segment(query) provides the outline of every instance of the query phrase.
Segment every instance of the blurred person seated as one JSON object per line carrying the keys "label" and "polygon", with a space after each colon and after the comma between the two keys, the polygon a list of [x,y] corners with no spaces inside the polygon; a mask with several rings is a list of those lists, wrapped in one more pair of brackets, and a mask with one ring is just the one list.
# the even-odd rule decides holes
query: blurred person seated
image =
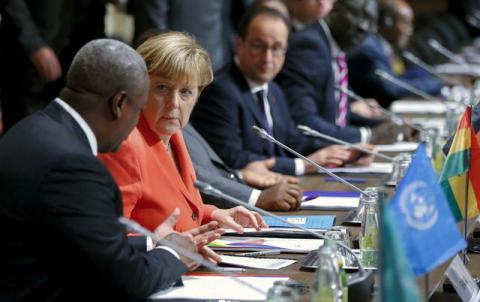
{"label": "blurred person seated", "polygon": [[[79,50],[67,74],[66,83],[59,96],[44,109],[20,121],[0,139],[0,228],[2,232],[0,239],[1,252],[0,263],[0,301],[142,301],[157,291],[167,288],[179,281],[182,274],[196,264],[170,248],[159,246],[141,236],[127,237],[125,228],[117,222],[122,215],[122,200],[117,186],[105,167],[95,156],[99,152],[110,152],[117,149],[133,128],[146,101],[149,81],[145,62],[132,48],[118,41],[104,39],[91,41]],[[161,236],[192,252],[197,249],[191,236],[176,234],[171,227],[173,216],[168,223],[160,225]]]}
{"label": "blurred person seated", "polygon": [[325,18],[330,12],[332,10],[336,0],[287,0],[286,2],[290,14],[291,20],[291,31],[293,32],[301,30],[315,22]]}
{"label": "blurred person seated", "polygon": [[285,97],[280,86],[272,81],[282,67],[288,39],[288,22],[282,14],[269,8],[258,8],[250,11],[241,21],[238,34],[235,60],[218,72],[212,84],[206,87],[192,115],[192,123],[227,165],[236,169],[242,169],[252,162],[275,158],[274,167],[265,167],[280,174],[299,175],[316,172],[315,166],[298,158],[294,158],[283,149],[268,141],[259,138],[252,130],[252,126],[259,126],[274,136],[280,141],[305,154],[312,160],[322,165],[338,166],[359,156],[347,147],[336,145],[327,146],[327,142],[305,137],[299,133],[290,116]]}
{"label": "blurred person seated", "polygon": [[[353,143],[386,143],[395,141],[398,133],[404,131],[392,122],[387,122],[379,118],[380,112],[373,110],[363,103],[357,104],[354,112],[349,102],[353,102],[345,92],[336,90],[336,86],[348,90],[349,80],[349,72],[346,60],[346,52],[351,50],[360,45],[366,36],[376,29],[377,11],[377,5],[375,0],[337,0],[331,12],[325,19],[313,23],[303,30],[293,33],[290,39],[284,67],[276,79],[286,93],[290,111],[294,120],[298,124],[302,124],[320,132]],[[375,104],[374,100],[368,101]]]}
{"label": "blurred person seated", "polygon": [[[137,50],[145,60],[150,78],[150,86],[148,92],[148,102],[141,112],[138,123],[118,152],[102,155],[100,157],[114,177],[120,188],[123,197],[125,217],[133,219],[151,231],[177,208],[181,211],[174,229],[179,232],[185,232],[210,222],[214,221],[221,227],[230,228],[241,233],[244,227],[252,227],[259,229],[266,226],[258,213],[251,212],[240,206],[224,210],[211,205],[205,205],[195,184],[196,175],[182,135],[182,128],[186,126],[193,108],[204,86],[211,82],[213,76],[209,54],[187,34],[176,32],[170,32],[148,39]],[[210,258],[219,259],[213,252],[207,250]]]}
{"label": "blurred person seated", "polygon": [[[246,167],[240,170],[235,170],[226,165],[190,123],[183,130],[184,138],[195,169],[196,174],[199,180],[208,183],[226,193],[250,204],[268,210],[276,210],[285,211],[297,209],[301,203],[302,196],[302,192],[299,186],[297,178],[272,172],[268,169],[273,167],[275,163],[275,159],[273,158],[249,163]],[[235,205],[229,201],[212,196],[202,194],[203,199],[208,203],[216,205],[221,208],[229,208]]]}
{"label": "blurred person seated", "polygon": [[406,47],[413,33],[413,10],[405,0],[388,0],[380,3],[379,8],[378,33],[368,36],[361,46],[351,52],[348,57],[348,63],[350,74],[349,81],[354,90],[364,97],[376,98],[383,107],[388,107],[392,101],[411,96],[415,96],[411,92],[376,75],[376,69],[383,71],[412,86],[429,94],[438,95],[444,83],[439,79],[419,67],[411,66],[406,66],[401,58],[401,53]]}

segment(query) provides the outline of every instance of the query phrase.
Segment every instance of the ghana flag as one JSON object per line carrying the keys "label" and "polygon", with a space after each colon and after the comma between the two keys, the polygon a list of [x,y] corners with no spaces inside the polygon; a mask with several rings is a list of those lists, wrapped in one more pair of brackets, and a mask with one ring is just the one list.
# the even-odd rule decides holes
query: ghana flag
{"label": "ghana flag", "polygon": [[465,208],[466,190],[468,186],[467,218],[471,218],[479,214],[480,188],[480,174],[478,170],[480,167],[480,152],[477,140],[471,126],[471,107],[467,107],[459,124],[449,152],[445,161],[443,169],[440,178],[440,184],[447,197],[452,212],[457,222],[464,220]]}

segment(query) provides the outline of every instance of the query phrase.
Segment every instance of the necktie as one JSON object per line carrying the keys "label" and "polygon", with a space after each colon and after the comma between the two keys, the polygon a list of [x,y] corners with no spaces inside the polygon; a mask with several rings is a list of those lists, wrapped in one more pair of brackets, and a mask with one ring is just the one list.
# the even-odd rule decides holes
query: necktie
{"label": "necktie", "polygon": [[[260,90],[255,93],[257,100],[257,105],[259,106],[261,118],[261,123],[263,128],[271,135],[273,135],[273,130],[270,126],[268,122],[266,107],[266,102],[268,102],[268,100],[266,96],[266,91],[264,90]],[[274,153],[274,145],[272,142],[268,141],[268,155],[273,155]]]}
{"label": "necktie", "polygon": [[[346,93],[339,91],[338,104],[338,108],[337,115],[336,124],[341,127],[345,127],[347,122],[346,118],[348,109],[348,97]],[[342,88],[347,89],[348,87],[348,69],[345,56],[344,54],[339,54],[336,58],[339,73],[337,85]]]}

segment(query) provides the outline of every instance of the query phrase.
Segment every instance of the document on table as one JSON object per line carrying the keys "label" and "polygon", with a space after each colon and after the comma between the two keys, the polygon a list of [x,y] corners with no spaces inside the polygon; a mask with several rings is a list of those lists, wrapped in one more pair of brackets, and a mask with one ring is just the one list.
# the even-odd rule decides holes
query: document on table
{"label": "document on table", "polygon": [[334,173],[355,173],[362,174],[367,173],[388,174],[392,172],[393,166],[391,162],[374,162],[369,165],[370,166],[363,167],[365,166],[349,166],[345,167],[333,168],[327,169],[330,171]]}
{"label": "document on table", "polygon": [[382,153],[383,152],[414,152],[417,148],[419,144],[418,142],[400,142],[393,144],[379,145],[375,145],[375,151]]}
{"label": "document on table", "polygon": [[323,245],[323,240],[319,239],[308,239],[286,238],[251,237],[236,237],[222,236],[221,238],[211,242],[208,246],[215,250],[224,251],[252,251],[275,250],[281,250],[282,252],[297,253],[307,253]]}
{"label": "document on table", "polygon": [[349,210],[358,207],[360,199],[360,194],[357,192],[320,192],[319,196],[312,199],[304,200],[300,206],[300,210]]}
{"label": "document on table", "polygon": [[194,300],[213,300],[258,301],[265,301],[268,290],[276,280],[288,280],[289,278],[285,276],[240,276],[236,278],[248,283],[261,291],[261,293],[247,286],[234,281],[233,279],[225,276],[209,275],[204,276],[183,276],[182,279],[184,286],[174,287],[157,293],[151,296],[150,299],[159,300],[171,301],[175,299]]}
{"label": "document on table", "polygon": [[399,100],[392,103],[390,108],[394,113],[401,114],[442,114],[446,113],[447,106],[446,102],[440,101],[423,101],[403,100]]}
{"label": "document on table", "polygon": [[231,255],[220,255],[222,264],[227,264],[241,267],[250,268],[264,269],[269,270],[276,270],[290,265],[296,262],[296,260],[285,259],[275,258],[269,258],[247,257],[243,257]]}

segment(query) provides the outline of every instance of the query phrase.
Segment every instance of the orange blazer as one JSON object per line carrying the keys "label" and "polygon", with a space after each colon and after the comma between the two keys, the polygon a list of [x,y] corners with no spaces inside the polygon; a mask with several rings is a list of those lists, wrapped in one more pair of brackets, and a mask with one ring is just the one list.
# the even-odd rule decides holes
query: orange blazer
{"label": "orange blazer", "polygon": [[210,221],[212,212],[217,208],[213,206],[203,204],[199,191],[193,186],[196,178],[192,162],[180,131],[173,135],[170,140],[172,151],[176,154],[179,166],[179,170],[169,156],[163,143],[148,125],[142,114],[137,126],[122,145],[118,152],[100,155],[99,156],[114,177],[121,190],[124,208],[124,216],[135,220],[148,229],[153,230],[169,216],[175,208],[180,208],[180,217],[174,229],[180,232],[192,229]]}

